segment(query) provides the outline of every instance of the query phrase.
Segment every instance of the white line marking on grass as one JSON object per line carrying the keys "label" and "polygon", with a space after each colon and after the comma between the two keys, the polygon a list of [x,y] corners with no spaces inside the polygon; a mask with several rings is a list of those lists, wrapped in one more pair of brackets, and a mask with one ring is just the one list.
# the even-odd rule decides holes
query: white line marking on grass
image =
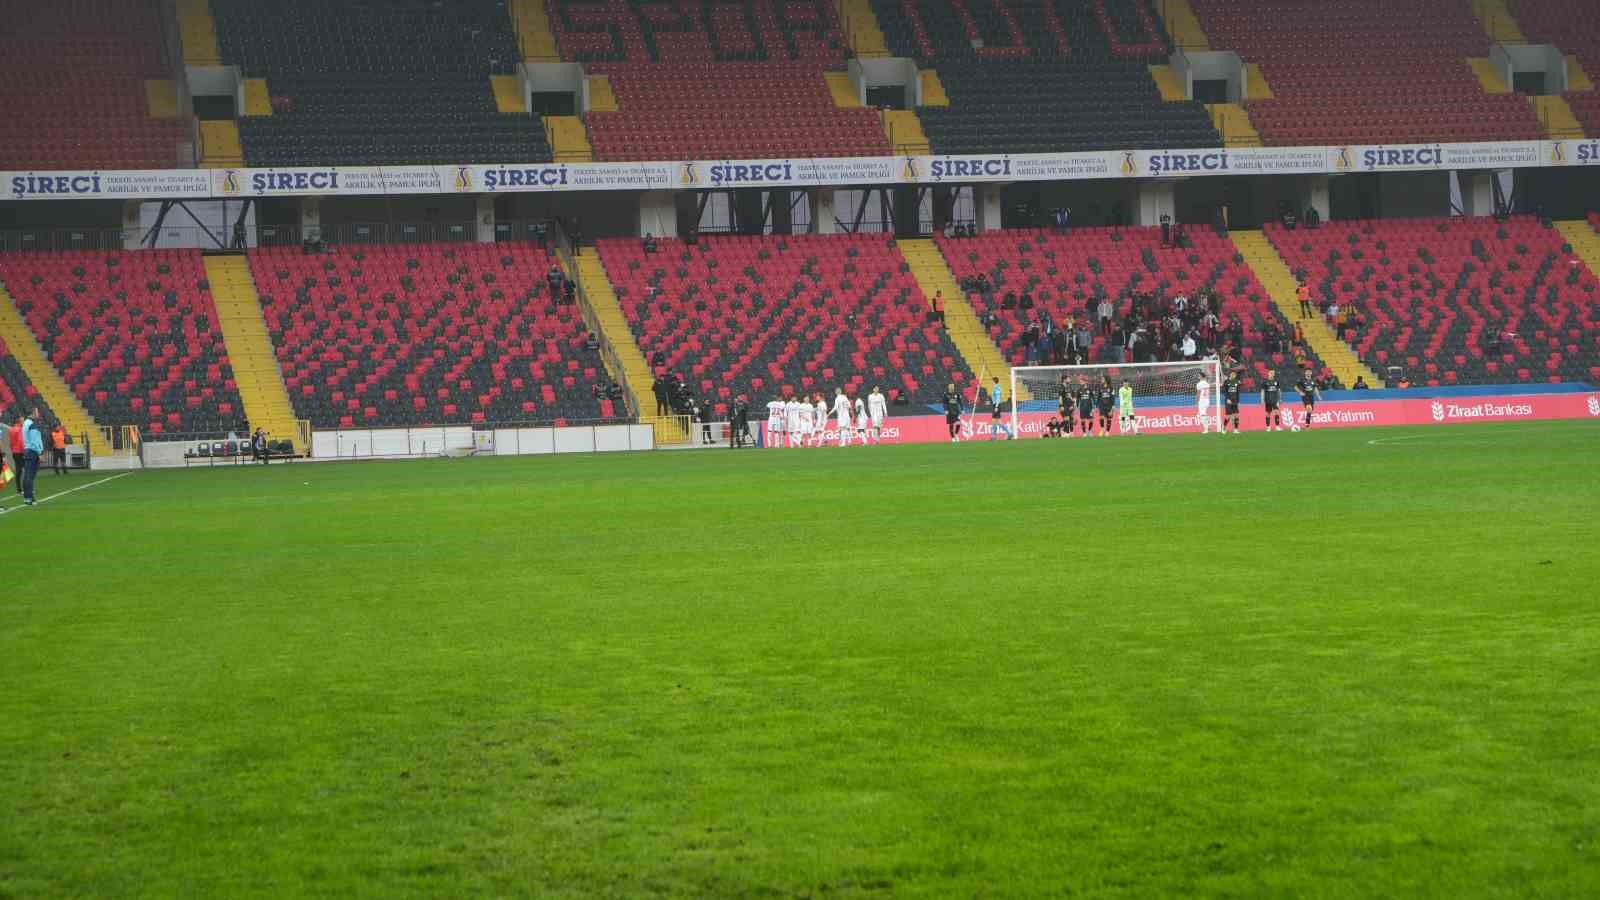
{"label": "white line marking on grass", "polygon": [[[1420,433],[1377,438],[1365,442],[1370,446],[1389,446],[1418,441],[1460,443],[1465,439],[1470,443],[1481,444],[1502,442],[1527,433],[1569,430],[1558,427],[1543,426],[1545,427],[1524,427],[1513,430],[1500,430],[1485,434],[1480,434],[1465,430],[1446,432],[1431,431]],[[1513,422],[1481,423],[1484,424],[1520,424]],[[1470,423],[1456,423],[1461,426]]]}
{"label": "white line marking on grass", "polygon": [[[92,487],[129,476],[134,473],[129,471],[73,487],[66,490],[57,492],[36,501],[37,504],[42,504],[61,497]],[[19,507],[4,507],[4,511],[10,511]],[[27,509],[25,505],[19,508]]]}

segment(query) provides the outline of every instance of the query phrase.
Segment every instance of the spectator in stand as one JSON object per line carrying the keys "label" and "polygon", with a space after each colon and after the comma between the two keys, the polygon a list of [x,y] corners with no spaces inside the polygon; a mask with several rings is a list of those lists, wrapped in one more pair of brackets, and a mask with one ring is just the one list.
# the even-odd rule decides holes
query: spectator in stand
{"label": "spectator in stand", "polygon": [[1102,296],[1097,306],[1097,314],[1100,330],[1103,335],[1109,336],[1112,328],[1113,307],[1108,297]]}
{"label": "spectator in stand", "polygon": [[1197,358],[1198,352],[1197,343],[1193,331],[1185,334],[1182,342],[1181,349],[1184,360],[1193,360]]}
{"label": "spectator in stand", "polygon": [[1298,224],[1297,216],[1292,208],[1289,204],[1283,203],[1280,213],[1280,223],[1285,230],[1292,231],[1296,229]]}
{"label": "spectator in stand", "polygon": [[561,286],[564,276],[558,265],[552,264],[547,274],[547,282],[552,303],[559,302],[561,294]]}
{"label": "spectator in stand", "polygon": [[1396,387],[1400,389],[1408,389],[1411,384],[1408,375],[1402,374],[1397,382]]}
{"label": "spectator in stand", "polygon": [[1306,228],[1314,230],[1320,226],[1321,220],[1320,214],[1314,206],[1308,206],[1303,217],[1303,221]]}
{"label": "spectator in stand", "polygon": [[1161,243],[1163,247],[1172,247],[1172,220],[1170,215],[1166,214],[1162,214],[1159,219],[1161,234]]}
{"label": "spectator in stand", "polygon": [[1300,309],[1300,317],[1304,319],[1311,318],[1313,314],[1309,284],[1306,275],[1301,275],[1296,290],[1296,294]]}
{"label": "spectator in stand", "polygon": [[1363,376],[1358,375],[1356,380],[1352,387],[1352,390],[1368,390],[1369,386],[1365,381]]}
{"label": "spectator in stand", "polygon": [[942,291],[936,291],[935,295],[930,301],[930,312],[932,321],[936,322],[941,325],[945,325],[945,315],[944,300],[942,296]]}
{"label": "spectator in stand", "polygon": [[651,233],[647,233],[642,240],[642,252],[645,254],[654,254],[658,252],[658,247],[656,239]]}
{"label": "spectator in stand", "polygon": [[570,306],[576,303],[575,295],[576,291],[576,287],[575,282],[569,279],[564,279],[562,285],[562,295],[564,305]]}

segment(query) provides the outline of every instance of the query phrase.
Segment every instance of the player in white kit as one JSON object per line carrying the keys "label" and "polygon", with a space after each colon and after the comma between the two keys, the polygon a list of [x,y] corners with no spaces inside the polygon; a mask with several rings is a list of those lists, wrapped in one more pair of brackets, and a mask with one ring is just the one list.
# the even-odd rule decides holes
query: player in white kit
{"label": "player in white kit", "polygon": [[868,397],[868,412],[871,422],[871,436],[874,443],[881,443],[881,431],[887,408],[886,400],[879,387],[875,386]]}
{"label": "player in white kit", "polygon": [[1201,425],[1203,435],[1209,432],[1209,408],[1211,400],[1211,386],[1202,376],[1195,386],[1196,396],[1196,413]]}
{"label": "player in white kit", "polygon": [[868,436],[870,423],[865,402],[861,397],[857,397],[854,401],[856,436],[862,445],[868,445]]}
{"label": "player in white kit", "polygon": [[786,403],[781,399],[774,399],[767,404],[769,415],[767,423],[767,447],[780,447],[784,438],[786,413]]}
{"label": "player in white kit", "polygon": [[797,442],[799,446],[805,446],[813,430],[812,413],[812,407],[808,399],[799,395],[796,399],[798,418],[798,437]]}
{"label": "player in white kit", "polygon": [[852,418],[852,407],[849,399],[845,394],[842,388],[837,388],[833,409],[833,413],[837,421],[839,432],[839,447],[848,446],[853,429]]}
{"label": "player in white kit", "polygon": [[786,404],[785,411],[785,422],[788,435],[788,447],[798,447],[802,438],[800,417],[801,403],[797,398],[791,397]]}
{"label": "player in white kit", "polygon": [[824,443],[828,417],[828,408],[824,394],[819,391],[814,396],[813,420],[815,433],[815,446],[819,447]]}

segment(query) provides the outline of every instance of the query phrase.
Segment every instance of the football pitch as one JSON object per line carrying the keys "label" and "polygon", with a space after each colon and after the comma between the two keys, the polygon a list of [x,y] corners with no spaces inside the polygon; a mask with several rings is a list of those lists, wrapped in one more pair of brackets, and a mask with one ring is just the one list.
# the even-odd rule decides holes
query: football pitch
{"label": "football pitch", "polygon": [[[0,896],[596,896],[1597,897],[1600,886],[1600,422],[858,448],[341,464],[137,473],[0,517],[8,571],[0,593]],[[41,496],[103,476],[41,477]]]}

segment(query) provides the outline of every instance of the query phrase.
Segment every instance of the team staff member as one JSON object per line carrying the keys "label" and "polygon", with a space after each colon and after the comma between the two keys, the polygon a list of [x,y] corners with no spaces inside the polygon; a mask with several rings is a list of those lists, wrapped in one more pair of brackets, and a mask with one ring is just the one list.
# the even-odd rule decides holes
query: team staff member
{"label": "team staff member", "polygon": [[66,434],[61,423],[57,421],[54,425],[50,434],[52,461],[52,469],[56,475],[67,475],[66,454]]}
{"label": "team staff member", "polygon": [[19,495],[24,495],[23,478],[23,473],[25,466],[25,443],[23,435],[23,420],[19,420],[10,426],[7,433],[9,448],[12,458],[12,468],[16,475],[15,481]]}
{"label": "team staff member", "polygon": [[40,459],[44,451],[44,443],[43,434],[37,422],[39,415],[38,409],[34,407],[29,417],[22,422],[22,433],[24,441],[24,467],[18,480],[22,485],[25,504],[29,506],[35,505],[34,487]]}

